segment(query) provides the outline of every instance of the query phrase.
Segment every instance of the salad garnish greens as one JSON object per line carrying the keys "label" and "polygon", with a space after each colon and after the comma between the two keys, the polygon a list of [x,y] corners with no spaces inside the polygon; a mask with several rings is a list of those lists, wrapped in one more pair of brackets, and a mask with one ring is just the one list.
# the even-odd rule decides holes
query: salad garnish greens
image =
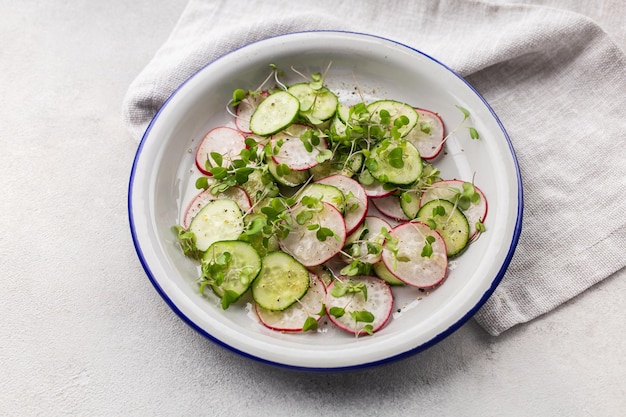
{"label": "salad garnish greens", "polygon": [[301,82],[283,83],[284,73],[273,64],[266,79],[254,90],[236,89],[226,106],[234,122],[210,130],[197,148],[195,163],[199,173],[194,183],[199,192],[184,212],[185,221],[172,227],[184,255],[199,262],[198,292],[205,297],[217,296],[224,311],[243,298],[253,305],[260,323],[271,329],[287,332],[318,331],[320,318],[325,316],[337,327],[355,335],[372,335],[388,322],[393,306],[393,286],[434,289],[446,279],[448,259],[459,255],[486,230],[484,222],[487,211],[486,197],[473,180],[444,179],[434,163],[440,158],[446,141],[465,127],[471,140],[481,139],[477,130],[469,125],[470,111],[457,105],[463,119],[448,134],[437,112],[393,99],[366,100],[358,85],[358,102],[346,104],[325,83],[330,68],[308,75],[292,67]]}

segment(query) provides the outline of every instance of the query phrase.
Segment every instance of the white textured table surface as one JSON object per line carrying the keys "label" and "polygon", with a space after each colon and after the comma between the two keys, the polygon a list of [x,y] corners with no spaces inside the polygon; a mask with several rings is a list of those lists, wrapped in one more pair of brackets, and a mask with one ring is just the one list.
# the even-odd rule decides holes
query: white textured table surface
{"label": "white textured table surface", "polygon": [[[187,0],[166,1],[50,2],[0,0],[0,66],[1,70],[0,131],[0,280],[2,291],[0,307],[0,416],[233,415],[317,416],[326,415],[449,416],[626,416],[626,271],[619,272],[553,312],[492,338],[472,321],[444,341],[417,356],[367,371],[337,374],[309,374],[273,368],[241,358],[203,338],[181,321],[158,296],[140,266],[129,234],[126,207],[127,182],[136,146],[121,122],[121,103],[128,85],[166,39],[184,7]],[[626,50],[626,6],[615,0],[580,11],[599,21],[622,48]],[[568,7],[581,2],[535,1]]]}

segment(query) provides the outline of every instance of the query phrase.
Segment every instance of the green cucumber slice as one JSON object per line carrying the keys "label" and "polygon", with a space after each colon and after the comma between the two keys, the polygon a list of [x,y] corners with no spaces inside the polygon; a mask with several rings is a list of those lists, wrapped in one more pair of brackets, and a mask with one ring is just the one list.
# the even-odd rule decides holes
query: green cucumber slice
{"label": "green cucumber slice", "polygon": [[269,136],[282,130],[294,122],[299,113],[300,107],[300,103],[298,99],[291,94],[285,91],[279,91],[269,96],[260,103],[252,115],[250,121],[250,130],[255,134],[262,136]]}
{"label": "green cucumber slice", "polygon": [[260,306],[268,310],[279,311],[284,310],[302,298],[306,293],[309,287],[310,278],[308,270],[291,256],[283,252],[276,251],[268,254],[262,258],[262,267],[257,277],[252,284],[251,289],[254,301]]}
{"label": "green cucumber slice", "polygon": [[398,129],[401,137],[406,136],[413,128],[416,124],[419,116],[416,110],[408,104],[393,100],[379,100],[371,103],[366,107],[371,116],[371,122],[375,124],[382,122],[381,121],[380,111],[385,110],[389,113],[391,119],[390,123],[392,127],[395,120],[402,116],[406,116],[410,122]]}
{"label": "green cucumber slice", "polygon": [[293,170],[289,169],[289,172],[282,175],[278,174],[278,164],[272,158],[268,158],[267,161],[268,169],[273,178],[281,185],[289,187],[295,187],[299,185],[303,184],[309,179],[310,175],[309,170]]}
{"label": "green cucumber slice", "polygon": [[306,185],[300,192],[299,197],[300,201],[304,196],[308,196],[330,204],[336,208],[342,215],[345,211],[345,197],[342,191],[335,186],[321,183],[314,183]]}
{"label": "green cucumber slice", "polygon": [[370,161],[366,161],[366,166],[373,177],[377,180],[383,183],[389,183],[401,185],[406,185],[411,184],[418,180],[422,173],[422,161],[419,153],[416,147],[409,142],[404,140],[395,141],[389,140],[385,140],[378,143],[372,150]]}
{"label": "green cucumber slice", "polygon": [[324,121],[328,120],[334,116],[338,105],[338,100],[337,96],[325,87],[317,90],[313,89],[308,83],[298,83],[289,87],[287,91],[298,99],[300,103],[300,113],[311,120],[310,121],[317,125],[319,121]]}
{"label": "green cucumber slice", "polygon": [[251,244],[241,241],[233,240],[231,241],[219,241],[215,242],[208,248],[203,257],[202,262],[202,270],[205,279],[211,282],[211,287],[215,294],[224,300],[225,293],[229,297],[227,305],[223,304],[224,308],[241,297],[249,288],[261,269],[261,258],[258,253]]}
{"label": "green cucumber slice", "polygon": [[220,198],[209,202],[198,212],[191,222],[189,227],[189,231],[194,233],[196,240],[196,246],[198,250],[205,251],[215,242],[223,240],[236,240],[242,232],[244,228],[243,216],[240,208],[236,202],[232,200],[224,198]]}
{"label": "green cucumber slice", "polygon": [[[460,254],[467,246],[469,242],[470,231],[469,224],[465,215],[451,201],[440,199],[436,199],[428,202],[421,207],[417,214],[417,220],[435,227],[443,239],[446,245],[447,256],[452,257]],[[437,211],[441,213],[434,213]]]}
{"label": "green cucumber slice", "polygon": [[414,219],[417,215],[420,208],[420,194],[415,191],[404,191],[400,196],[400,205],[402,210],[406,216],[410,219]]}

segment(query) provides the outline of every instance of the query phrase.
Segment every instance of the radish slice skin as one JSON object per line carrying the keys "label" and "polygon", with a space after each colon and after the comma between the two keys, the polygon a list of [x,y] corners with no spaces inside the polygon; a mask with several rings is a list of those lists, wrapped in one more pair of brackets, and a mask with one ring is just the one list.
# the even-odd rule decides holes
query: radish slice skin
{"label": "radish slice skin", "polygon": [[[306,267],[317,266],[327,261],[339,253],[344,246],[347,234],[346,233],[345,223],[342,215],[335,207],[330,204],[325,202],[321,202],[323,209],[313,214],[313,218],[301,225],[296,221],[298,214],[306,210],[306,206],[300,205],[296,206],[290,211],[293,219],[292,228],[287,236],[279,241],[280,246],[283,251],[291,255]],[[317,224],[321,227],[329,229],[334,232],[334,236],[329,236],[322,242],[317,236],[317,229],[311,229],[307,226]]]}
{"label": "radish slice skin", "polygon": [[[442,119],[438,114],[426,109],[415,108],[419,116],[418,123],[405,138],[417,148],[422,158],[426,160],[431,160],[437,157],[442,151],[444,143],[444,125]],[[423,131],[421,127],[422,123],[425,123]]]}
{"label": "radish slice skin", "polygon": [[190,203],[184,213],[183,220],[181,224],[187,230],[194,216],[210,201],[222,198],[227,198],[235,201],[239,206],[242,212],[247,213],[251,208],[251,201],[247,193],[240,187],[234,186],[221,193],[216,194],[212,194],[209,187],[197,194]]}
{"label": "radish slice skin", "polygon": [[400,202],[400,197],[396,195],[390,195],[384,197],[376,198],[372,198],[372,202],[375,207],[384,215],[394,220],[401,221],[406,221],[410,220],[406,215],[402,209]]}
{"label": "radish slice skin", "polygon": [[336,174],[318,180],[315,182],[334,186],[341,190],[346,198],[346,211],[344,217],[346,231],[348,235],[354,232],[362,223],[367,213],[369,206],[369,201],[365,191],[359,182],[349,177],[340,174]]}
{"label": "radish slice skin", "polygon": [[[464,181],[460,180],[442,180],[433,183],[421,196],[420,205],[422,206],[428,202],[437,199],[445,199],[450,200],[458,191],[462,191]],[[461,210],[465,215],[468,221],[470,229],[469,233],[470,239],[477,234],[476,225],[477,222],[484,222],[486,218],[488,210],[488,202],[482,190],[478,187],[474,185],[475,190],[481,195],[480,201],[475,204],[473,202],[467,210]]]}
{"label": "radish slice skin", "polygon": [[[326,299],[325,303],[327,314],[331,322],[341,329],[347,332],[358,335],[364,335],[369,334],[362,328],[368,324],[372,326],[372,332],[376,332],[383,328],[388,321],[390,317],[393,306],[394,299],[391,287],[384,281],[377,277],[365,275],[346,277],[334,281],[327,287]],[[349,293],[339,297],[332,295],[333,289],[336,285],[344,285],[349,282],[356,283],[364,283],[367,289],[367,300],[362,292],[353,293]],[[349,312],[366,311],[371,313],[374,317],[374,321],[370,323],[356,322]],[[341,317],[337,317],[331,314],[333,307],[344,308],[346,312]]]}
{"label": "radish slice skin", "polygon": [[[398,249],[395,254],[389,238],[383,247],[382,260],[389,271],[397,278],[408,285],[420,288],[431,288],[442,282],[447,272],[448,258],[446,252],[446,246],[442,237],[435,230],[431,230],[428,225],[418,222],[407,222],[397,226],[389,233],[392,239],[398,239],[393,246]],[[426,244],[426,236],[431,236],[436,240],[431,244],[432,253],[429,257],[422,256],[423,249]]]}
{"label": "radish slice skin", "polygon": [[219,126],[209,131],[202,140],[197,150],[195,161],[197,168],[206,175],[211,175],[206,166],[206,162],[210,157],[210,153],[215,152],[221,154],[223,158],[223,166],[229,166],[233,159],[238,159],[241,150],[246,149],[245,136],[240,132],[232,128],[224,126]]}
{"label": "radish slice skin", "polygon": [[326,292],[325,286],[321,279],[314,273],[310,273],[311,283],[307,293],[297,302],[283,311],[273,311],[264,309],[256,304],[255,305],[257,315],[261,323],[270,329],[285,332],[301,332],[308,317],[313,317],[318,323],[321,317],[320,313],[324,307]]}

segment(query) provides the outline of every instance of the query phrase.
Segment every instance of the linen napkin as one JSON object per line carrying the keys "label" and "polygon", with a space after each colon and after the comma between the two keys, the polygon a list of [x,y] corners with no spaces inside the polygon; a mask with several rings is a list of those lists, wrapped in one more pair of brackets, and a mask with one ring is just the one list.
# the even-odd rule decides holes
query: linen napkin
{"label": "linen napkin", "polygon": [[474,318],[491,335],[497,335],[516,324],[526,322],[555,308],[626,265],[626,83],[626,56],[599,26],[584,15],[549,7],[461,0],[423,1],[350,1],[318,0],[304,4],[290,1],[246,1],[242,2],[191,0],[169,38],[130,86],[123,104],[123,115],[133,137],[140,140],[150,120],[169,95],[187,78],[209,62],[250,42],[286,33],[319,29],[364,32],[395,40],[420,50],[445,63],[467,79],[491,104],[509,133],[519,161],[525,192],[525,209],[522,232],[517,250],[503,280]]}

